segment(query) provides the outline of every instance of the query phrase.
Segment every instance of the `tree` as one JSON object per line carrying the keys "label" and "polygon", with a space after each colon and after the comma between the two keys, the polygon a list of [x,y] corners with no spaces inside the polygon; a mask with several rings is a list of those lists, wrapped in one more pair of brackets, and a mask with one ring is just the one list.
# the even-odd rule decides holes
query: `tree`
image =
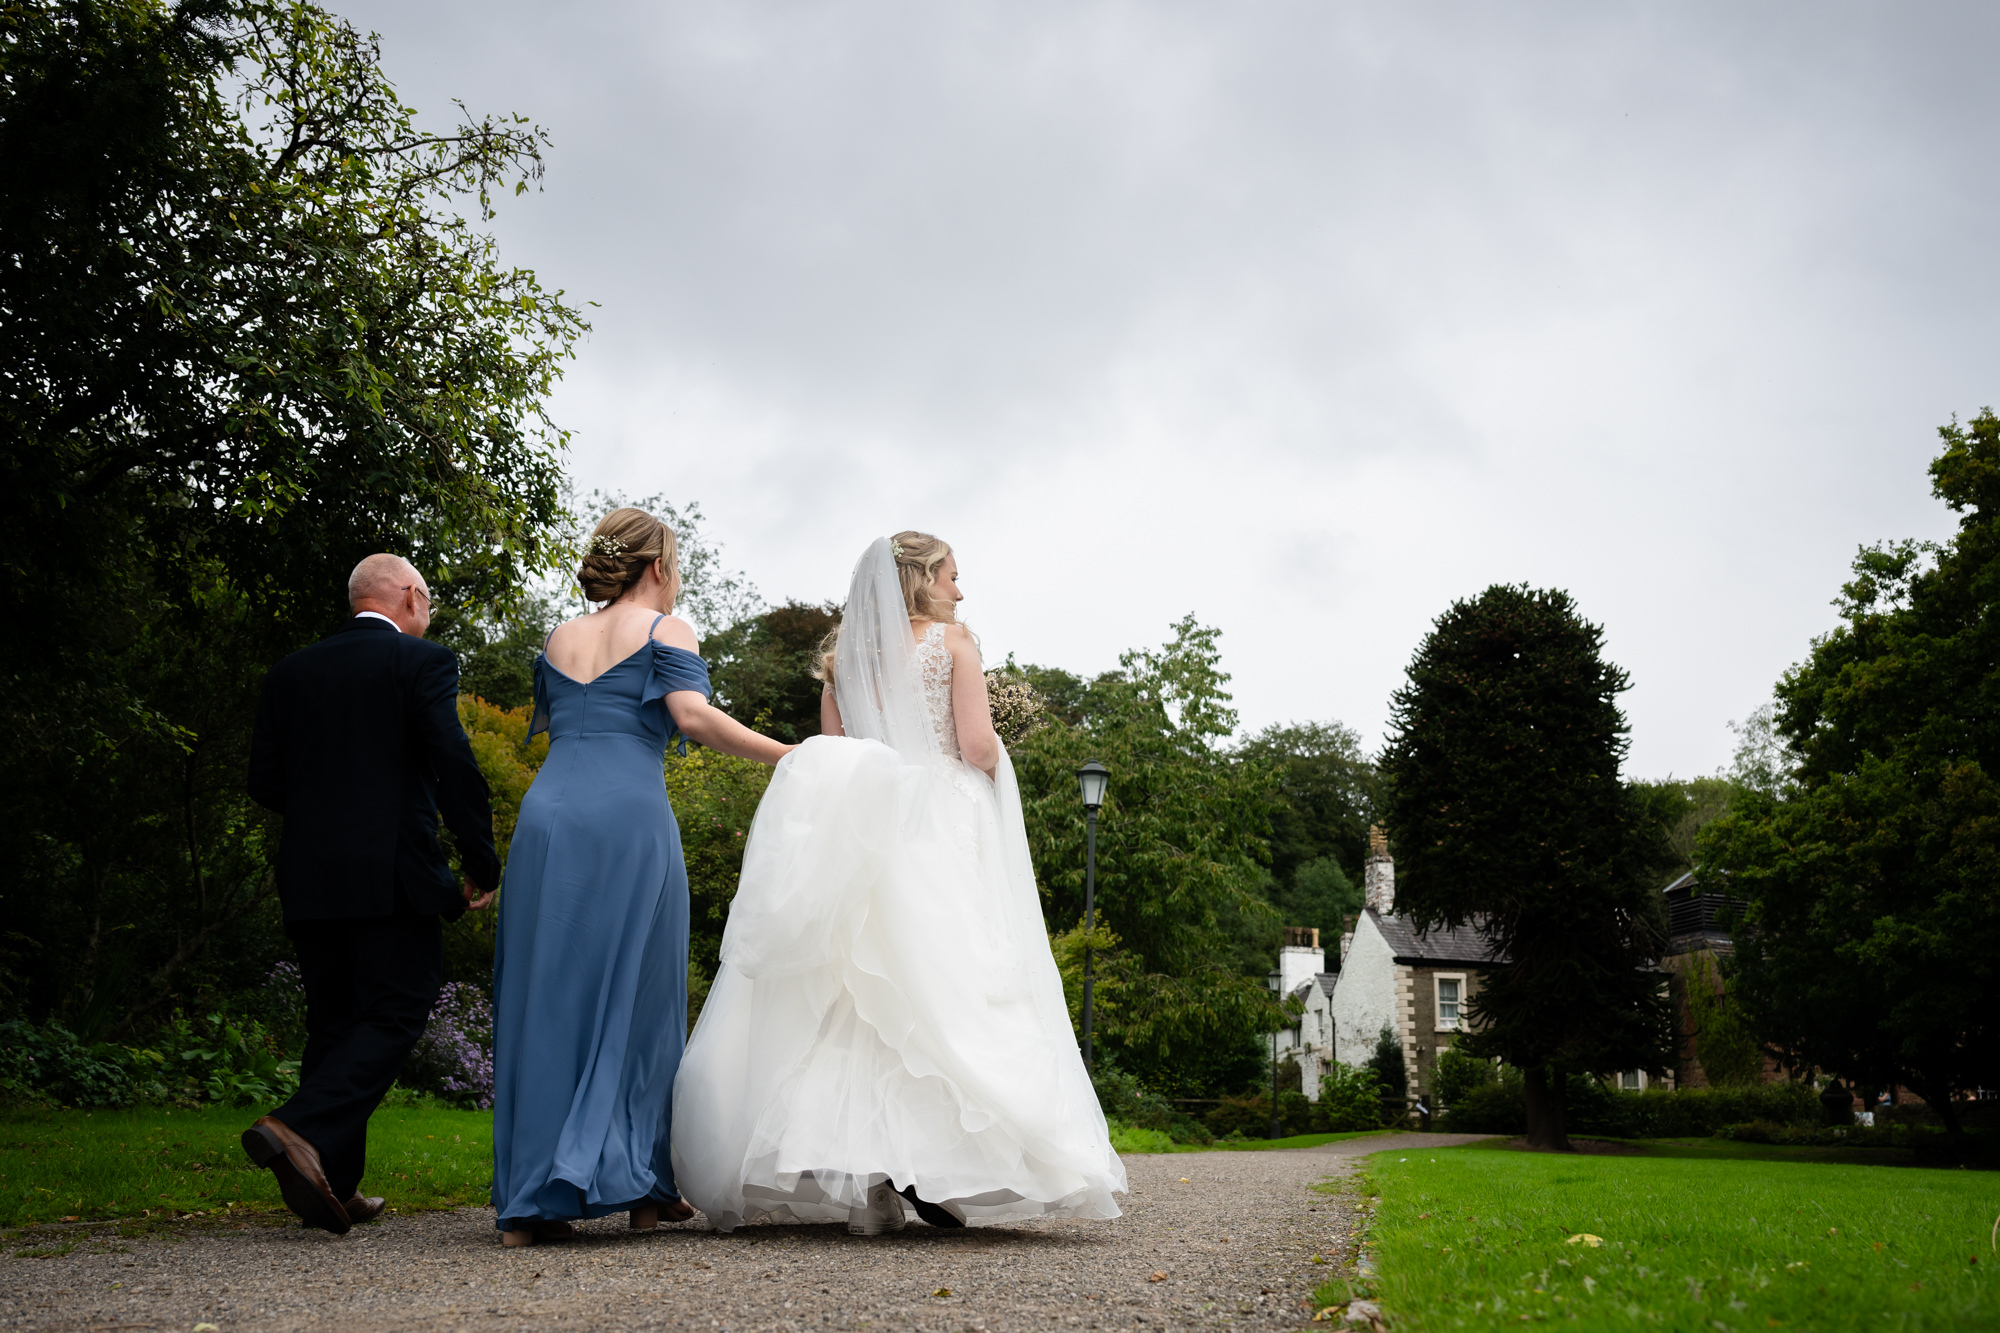
{"label": "tree", "polygon": [[1749,902],[1729,982],[1757,1034],[1795,1069],[1818,1067],[1866,1086],[1908,1085],[1922,1097],[1956,1138],[1962,1129],[1956,1096],[2000,1081],[2000,1051],[1993,1014],[2000,999],[2000,769],[2000,420],[1990,410],[1940,429],[1943,448],[1929,467],[1934,494],[1960,516],[1958,531],[1943,544],[1901,542],[1862,548],[1837,603],[1842,619],[1779,684],[1765,740],[1751,730],[1744,745],[1764,779],[1702,841],[1703,870],[1729,876],[1730,893]]}
{"label": "tree", "polygon": [[1380,795],[1378,775],[1362,750],[1359,733],[1338,721],[1272,725],[1252,737],[1238,749],[1242,757],[1274,763],[1281,770],[1281,805],[1274,818],[1271,842],[1272,872],[1281,884],[1288,883],[1300,866],[1331,856],[1349,878],[1358,878],[1366,855],[1368,828],[1374,821]]}
{"label": "tree", "polygon": [[421,131],[384,76],[375,43],[315,5],[260,0],[26,0],[9,8],[0,72],[0,416],[0,592],[14,624],[35,627],[0,643],[6,695],[0,726],[0,923],[31,943],[21,989],[29,1007],[117,1030],[140,1020],[190,986],[248,987],[279,945],[267,851],[272,830],[242,794],[242,754],[263,668],[340,621],[346,572],[371,550],[399,549],[425,569],[441,602],[501,603],[551,560],[561,520],[561,431],[543,413],[548,394],[585,323],[529,271],[501,266],[483,223],[495,188],[537,179],[545,136],[518,118],[475,119],[444,135]]}
{"label": "tree", "polygon": [[555,625],[588,609],[574,575],[584,540],[605,515],[628,504],[656,515],[675,532],[683,585],[674,610],[708,636],[702,650],[714,669],[719,638],[726,654],[727,627],[760,613],[761,600],[746,575],[723,567],[719,545],[707,539],[704,516],[697,501],[677,506],[658,493],[628,501],[622,492],[595,490],[580,498],[565,484],[566,514],[558,537],[552,544],[556,572],[497,602],[441,608],[429,635],[457,652],[461,666],[461,689],[506,709],[531,701],[534,663]]}
{"label": "tree", "polygon": [[1701,830],[1728,811],[1740,785],[1728,776],[1634,782],[1632,791],[1642,810],[1642,818],[1655,839],[1655,879],[1663,886],[1693,868],[1696,862],[1696,843]]}
{"label": "tree", "polygon": [[1654,836],[1619,772],[1629,729],[1616,701],[1629,679],[1601,656],[1602,631],[1581,618],[1567,593],[1497,585],[1445,611],[1421,645],[1393,702],[1394,733],[1382,756],[1388,824],[1398,855],[1397,909],[1420,928],[1477,926],[1492,941],[1497,959],[1467,1009],[1473,1028],[1455,1045],[1469,1055],[1502,1058],[1525,1073],[1531,1145],[1569,1151],[1563,1116],[1565,1075],[1642,1068],[1663,1074],[1674,1052],[1673,1014],[1655,966],[1664,938],[1661,903],[1651,876]]}
{"label": "tree", "polygon": [[[1261,891],[1268,874],[1266,833],[1275,803],[1278,774],[1268,763],[1236,759],[1222,745],[1236,725],[1213,631],[1187,617],[1161,649],[1124,653],[1120,671],[1094,678],[1071,699],[1077,724],[1057,720],[1025,739],[1013,755],[1047,921],[1061,953],[1071,946],[1060,938],[1081,927],[1084,910],[1084,817],[1074,773],[1085,760],[1097,758],[1111,770],[1109,794],[1100,816],[1097,908],[1102,931],[1115,932],[1120,948],[1097,965],[1118,978],[1117,1010],[1099,1036],[1125,1069],[1161,1089],[1191,1089],[1246,1082],[1264,1067],[1259,1038],[1289,1021],[1263,983],[1282,924]],[[1049,678],[1043,668],[1018,669],[1029,680]]]}
{"label": "tree", "polygon": [[1363,890],[1347,875],[1336,858],[1330,855],[1317,858],[1298,867],[1287,884],[1278,884],[1274,902],[1289,924],[1320,929],[1322,946],[1334,947],[1345,926],[1358,915],[1363,905]]}
{"label": "tree", "polygon": [[718,707],[784,741],[794,743],[819,734],[822,683],[811,674],[826,636],[839,622],[839,609],[835,604],[816,605],[793,601],[741,620],[705,641],[704,652],[708,658]]}

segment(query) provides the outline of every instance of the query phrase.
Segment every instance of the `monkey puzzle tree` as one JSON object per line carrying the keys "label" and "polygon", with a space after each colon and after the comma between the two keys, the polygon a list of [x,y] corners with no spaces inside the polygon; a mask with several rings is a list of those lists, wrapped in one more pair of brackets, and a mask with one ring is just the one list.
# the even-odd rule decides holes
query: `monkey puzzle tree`
{"label": "monkey puzzle tree", "polygon": [[1581,618],[1567,593],[1497,585],[1443,613],[1421,645],[1393,702],[1393,734],[1380,761],[1386,789],[1384,809],[1398,859],[1397,908],[1419,928],[1471,926],[1484,931],[1497,957],[1467,1009],[1472,1028],[1457,1045],[1468,1054],[1501,1057],[1524,1072],[1531,1145],[1569,1151],[1564,1124],[1564,1078],[1571,1073],[1608,1073],[1637,1067],[1663,1074],[1673,1052],[1672,1014],[1656,964],[1663,936],[1659,896],[1646,876],[1654,860],[1653,834],[1619,772],[1629,730],[1616,698],[1630,684],[1624,671],[1602,659],[1602,631]]}

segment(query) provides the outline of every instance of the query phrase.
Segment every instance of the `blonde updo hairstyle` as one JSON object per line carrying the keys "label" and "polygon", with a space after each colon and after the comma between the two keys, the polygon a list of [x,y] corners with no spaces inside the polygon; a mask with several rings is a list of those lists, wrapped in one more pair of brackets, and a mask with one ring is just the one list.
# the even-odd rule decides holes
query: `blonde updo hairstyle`
{"label": "blonde updo hairstyle", "polygon": [[[951,545],[936,536],[912,530],[896,533],[890,540],[907,613],[912,620],[955,622],[955,604],[933,594],[938,569],[952,553]],[[822,642],[818,659],[810,673],[833,689],[839,630],[837,625]]]}
{"label": "blonde updo hairstyle", "polygon": [[668,584],[677,599],[680,588],[676,538],[667,525],[641,509],[626,507],[613,510],[598,523],[585,545],[577,576],[587,600],[604,605],[615,602],[637,584],[654,561],[663,561]]}

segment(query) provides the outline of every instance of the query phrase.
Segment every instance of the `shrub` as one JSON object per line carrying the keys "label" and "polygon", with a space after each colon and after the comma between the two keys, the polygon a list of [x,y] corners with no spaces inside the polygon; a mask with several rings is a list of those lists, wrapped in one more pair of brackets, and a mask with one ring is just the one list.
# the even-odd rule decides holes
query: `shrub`
{"label": "shrub", "polygon": [[1569,1128],[1574,1132],[1622,1138],[1703,1137],[1713,1135],[1728,1125],[1761,1120],[1780,1124],[1817,1125],[1822,1117],[1817,1094],[1809,1083],[1793,1082],[1742,1087],[1669,1090],[1657,1089],[1639,1093],[1611,1092],[1593,1080],[1571,1078]]}
{"label": "shrub", "polygon": [[[1569,1133],[1617,1138],[1707,1137],[1727,1126],[1756,1121],[1788,1125],[1816,1125],[1821,1111],[1814,1088],[1802,1082],[1719,1089],[1650,1090],[1638,1093],[1614,1091],[1595,1079],[1572,1075],[1566,1086],[1565,1123]],[[1440,1126],[1449,1132],[1516,1135],[1526,1132],[1525,1106],[1518,1073],[1510,1069],[1488,1084],[1473,1089],[1448,1105]]]}
{"label": "shrub", "polygon": [[1439,1128],[1445,1132],[1502,1135],[1520,1135],[1526,1132],[1525,1098],[1519,1077],[1510,1079],[1502,1078],[1471,1090],[1447,1106],[1439,1122]]}
{"label": "shrub", "polygon": [[1213,1141],[1213,1135],[1201,1122],[1174,1107],[1165,1097],[1144,1086],[1136,1077],[1119,1069],[1110,1056],[1099,1056],[1092,1078],[1101,1107],[1108,1121],[1116,1121],[1135,1129],[1165,1133],[1176,1143],[1205,1145]]}
{"label": "shrub", "polygon": [[108,1044],[87,1047],[62,1025],[54,1023],[39,1028],[18,1019],[0,1025],[0,1094],[13,1101],[50,1102],[79,1107],[110,1107],[128,1104],[134,1097],[132,1060],[124,1049]]}
{"label": "shrub", "polygon": [[459,981],[445,984],[423,1032],[406,1063],[399,1080],[414,1091],[431,1093],[454,1103],[476,1109],[492,1108],[494,1085],[492,1050],[493,1018],[490,1002],[476,987]]}
{"label": "shrub", "polygon": [[1092,1074],[1092,1082],[1105,1117],[1136,1127],[1155,1130],[1166,1130],[1175,1113],[1170,1103],[1163,1097],[1148,1089],[1134,1076],[1119,1069],[1110,1057],[1100,1057]]}
{"label": "shrub", "polygon": [[[1237,1140],[1268,1138],[1271,1130],[1271,1103],[1267,1092],[1228,1095],[1203,1118],[1207,1129],[1215,1137]],[[1324,1131],[1319,1107],[1305,1098],[1301,1091],[1281,1088],[1278,1095],[1278,1137],[1286,1137]]]}
{"label": "shrub", "polygon": [[1496,1083],[1498,1075],[1493,1062],[1469,1056],[1453,1048],[1446,1048],[1437,1057],[1434,1087],[1435,1100],[1440,1109],[1452,1107],[1478,1089]]}
{"label": "shrub", "polygon": [[1393,1026],[1385,1022],[1380,1032],[1369,1066],[1374,1071],[1384,1104],[1394,1101],[1401,1104],[1407,1097],[1408,1079],[1402,1043]]}
{"label": "shrub", "polygon": [[1138,1127],[1115,1119],[1107,1121],[1113,1150],[1123,1153],[1166,1153],[1172,1150],[1174,1139],[1164,1131]]}
{"label": "shrub", "polygon": [[1320,1096],[1315,1108],[1315,1129],[1321,1132],[1340,1132],[1370,1130],[1380,1127],[1383,1117],[1381,1089],[1372,1066],[1353,1067],[1333,1062],[1321,1073]]}
{"label": "shrub", "polygon": [[280,1041],[263,1024],[252,1018],[234,1019],[220,1012],[191,1018],[177,1011],[150,1047],[130,1051],[140,1075],[136,1092],[141,1100],[239,1104],[275,1104],[288,1098],[298,1088],[299,1062],[286,1059]]}

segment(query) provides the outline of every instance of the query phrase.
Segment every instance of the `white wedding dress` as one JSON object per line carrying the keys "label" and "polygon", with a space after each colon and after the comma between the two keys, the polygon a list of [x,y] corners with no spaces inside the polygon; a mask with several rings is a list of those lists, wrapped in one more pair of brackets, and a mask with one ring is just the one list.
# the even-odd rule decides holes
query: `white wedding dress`
{"label": "white wedding dress", "polygon": [[951,659],[938,624],[914,640],[886,538],[872,545],[857,567],[842,627],[835,681],[846,737],[812,737],[779,763],[752,827],[715,979],[675,1079],[671,1155],[679,1189],[723,1232],[759,1216],[841,1222],[884,1179],[976,1223],[1037,1216],[1116,1217],[1126,1178],[1078,1051],[1041,914],[1013,772],[1003,752],[993,780],[960,759],[950,705]]}

